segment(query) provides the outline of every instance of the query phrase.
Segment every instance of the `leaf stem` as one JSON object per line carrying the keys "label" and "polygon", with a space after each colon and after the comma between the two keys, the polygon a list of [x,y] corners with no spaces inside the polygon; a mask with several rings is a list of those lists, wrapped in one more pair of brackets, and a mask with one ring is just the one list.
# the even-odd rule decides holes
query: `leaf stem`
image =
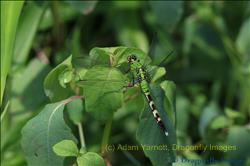
{"label": "leaf stem", "polygon": [[111,131],[112,123],[113,115],[112,118],[108,120],[107,121],[105,124],[105,126],[103,134],[101,148],[101,152],[102,156],[105,156],[106,150],[107,145],[108,145],[110,133]]}
{"label": "leaf stem", "polygon": [[81,147],[85,149],[86,147],[85,143],[84,134],[83,130],[82,125],[83,124],[79,123],[77,124],[80,138]]}

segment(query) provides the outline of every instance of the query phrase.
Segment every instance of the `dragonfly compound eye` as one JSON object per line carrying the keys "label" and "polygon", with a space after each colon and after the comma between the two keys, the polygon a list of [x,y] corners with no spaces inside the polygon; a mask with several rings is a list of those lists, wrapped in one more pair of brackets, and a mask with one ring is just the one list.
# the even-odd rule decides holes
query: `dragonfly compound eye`
{"label": "dragonfly compound eye", "polygon": [[128,62],[132,62],[137,60],[136,56],[134,55],[129,55],[127,59],[128,59]]}

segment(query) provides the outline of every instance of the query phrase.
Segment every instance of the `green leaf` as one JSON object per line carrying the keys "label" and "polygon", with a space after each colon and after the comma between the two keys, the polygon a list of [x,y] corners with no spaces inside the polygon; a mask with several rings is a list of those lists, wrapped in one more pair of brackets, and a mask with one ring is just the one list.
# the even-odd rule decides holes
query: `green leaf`
{"label": "green leaf", "polygon": [[213,102],[211,103],[207,106],[206,106],[202,112],[200,119],[199,126],[199,131],[201,135],[203,138],[206,137],[207,129],[208,125],[209,125],[213,118],[219,115],[219,109],[216,103]]}
{"label": "green leaf", "polygon": [[88,152],[82,155],[82,156],[77,158],[77,162],[78,166],[105,166],[105,164],[104,160],[101,156],[96,153],[92,152]]}
{"label": "green leaf", "polygon": [[78,124],[82,122],[83,118],[83,113],[84,109],[83,104],[82,102],[84,102],[80,99],[76,99],[78,100],[75,100],[71,102],[68,104],[67,104],[66,108],[67,106],[67,110],[69,114],[70,119],[75,123],[73,124]]}
{"label": "green leaf", "polygon": [[[137,12],[131,11],[130,12],[124,11],[125,12],[120,12],[116,14],[114,18],[115,20],[115,26],[119,41],[124,45],[132,47],[136,47],[144,51],[144,52],[148,52],[149,43],[148,42],[147,37],[142,28],[137,20],[139,19],[139,16]],[[122,19],[126,17],[131,18],[129,19]]]}
{"label": "green leaf", "polygon": [[222,116],[218,116],[214,119],[213,120],[210,125],[211,128],[214,129],[218,129],[223,128],[229,125],[228,119],[226,117],[221,115]]}
{"label": "green leaf", "polygon": [[78,151],[79,151],[75,142],[71,140],[64,140],[62,141],[61,141],[53,146],[53,151],[59,156],[66,156],[64,157],[71,156],[78,156]]}
{"label": "green leaf", "polygon": [[163,77],[166,73],[166,71],[164,67],[156,67],[156,70],[155,70],[151,79],[151,82],[156,82],[159,78]]}
{"label": "green leaf", "polygon": [[145,155],[149,158],[153,165],[171,165],[171,163],[175,161],[175,155],[173,149],[171,148],[173,144],[176,144],[176,136],[174,127],[166,113],[163,106],[164,98],[164,94],[160,87],[158,86],[153,86],[152,89],[152,95],[156,105],[158,111],[169,133],[169,136],[165,136],[164,132],[161,129],[156,122],[148,105],[142,113],[140,117],[140,119],[138,129],[136,134],[136,138],[140,143],[141,145],[154,146],[159,146],[163,145],[167,146],[167,150],[151,149],[150,150],[144,149],[144,150]]}
{"label": "green leaf", "polygon": [[[66,3],[60,3],[59,2],[58,7],[60,10],[58,10],[58,14],[61,21],[61,22],[66,23],[71,20],[76,18],[78,12],[71,7],[71,6]],[[41,22],[39,26],[39,30],[43,30],[44,31],[52,27],[54,23],[53,14],[52,15],[52,10],[51,8],[47,8],[42,18]]]}
{"label": "green leaf", "polygon": [[187,54],[189,53],[195,36],[196,32],[197,25],[195,17],[193,15],[189,17],[185,20],[184,38],[183,51],[186,55]]}
{"label": "green leaf", "polygon": [[14,55],[15,58],[13,59],[15,64],[24,64],[26,61],[33,43],[34,38],[36,33],[43,14],[48,4],[44,3],[40,6],[37,3],[33,2],[28,2],[23,11],[22,15],[21,15],[17,30],[16,38],[15,42]]}
{"label": "green leaf", "polygon": [[9,72],[12,60],[12,58],[14,43],[17,25],[18,21],[21,11],[23,5],[23,1],[16,1],[18,2],[12,1],[1,1],[1,89],[0,104],[2,104],[2,100],[5,87],[6,79],[7,76]]}
{"label": "green leaf", "polygon": [[235,110],[233,110],[229,108],[225,108],[225,113],[227,116],[228,117],[231,119],[242,122],[244,122],[246,118],[243,113]]}
{"label": "green leaf", "polygon": [[61,73],[68,69],[70,70],[71,68],[71,56],[70,56],[63,62],[56,67],[51,71],[49,73],[45,79],[44,82],[44,87],[45,93],[50,99],[53,102],[59,101],[64,99],[68,97],[72,94],[71,90],[67,88],[63,88],[60,84],[60,81],[59,83]]}
{"label": "green leaf", "polygon": [[32,110],[39,107],[45,102],[47,98],[44,93],[43,88],[43,81],[50,69],[49,65],[43,62],[36,58],[31,60],[30,61],[26,66],[25,70],[20,70],[17,72],[12,76],[13,78],[11,84],[12,89],[11,90],[12,95],[11,102],[11,109],[20,111],[21,110]]}
{"label": "green leaf", "polygon": [[90,14],[94,9],[98,1],[92,0],[94,1],[68,1],[68,0],[65,2],[69,2],[67,3],[71,4],[72,7],[80,12],[85,15]]}
{"label": "green leaf", "polygon": [[173,124],[176,124],[176,86],[173,81],[163,81],[160,85],[161,87],[164,91],[166,99],[166,105],[163,105],[166,107],[164,107],[167,113],[171,120],[172,120]]}
{"label": "green leaf", "polygon": [[121,65],[122,64],[126,64],[124,65],[128,66],[127,61],[127,57],[132,54],[136,55],[141,61],[141,63],[146,64],[150,63],[151,61],[151,59],[140,49],[132,47],[128,47],[120,46],[118,47],[107,47],[101,48],[97,47],[93,48],[90,52],[90,57],[93,62],[92,61],[92,65],[102,65],[107,66],[120,67]]}
{"label": "green leaf", "polygon": [[96,119],[101,120],[106,120],[110,118],[113,114],[114,111],[121,107],[122,101],[122,97],[123,95],[121,91],[126,84],[126,77],[120,72],[116,69],[114,68],[98,67],[94,67],[90,69],[89,69],[84,76],[82,81],[78,82],[79,86],[83,87],[83,93],[85,100],[85,105],[86,111],[93,115]]}
{"label": "green leaf", "polygon": [[64,88],[66,88],[66,84],[67,84],[71,82],[74,76],[73,70],[68,68],[67,68],[61,73],[60,73],[58,77],[60,85]]}
{"label": "green leaf", "polygon": [[9,105],[9,101],[8,101],[3,110],[1,113],[0,123],[1,122],[2,123],[3,118],[4,118],[6,113],[7,113]]}
{"label": "green leaf", "polygon": [[236,44],[240,52],[247,57],[248,55],[249,57],[250,47],[250,36],[249,38],[250,34],[249,30],[250,28],[250,18],[248,18],[243,24],[241,28],[238,36],[236,42]]}
{"label": "green leaf", "polygon": [[172,31],[180,19],[183,13],[183,1],[149,1],[149,3],[154,13],[155,13],[156,19],[159,25],[161,25],[165,29],[169,31]]}
{"label": "green leaf", "polygon": [[63,112],[65,104],[76,99],[77,98],[69,98],[69,99],[56,103],[46,105],[44,109],[36,116],[30,120],[28,122],[22,129],[22,138],[21,142],[23,150],[27,159],[28,165],[33,166],[48,166],[63,165],[64,158],[56,155],[53,151],[52,147],[57,143],[62,140],[72,140],[76,141],[76,139],[72,133],[70,128],[66,124],[63,117]]}
{"label": "green leaf", "polygon": [[[233,150],[226,152],[226,158],[229,159],[240,159],[245,160],[248,156],[249,158],[250,152],[250,145],[249,141],[250,135],[250,131],[246,128],[238,126],[233,126],[230,128],[229,129],[226,144],[229,145],[236,146],[236,150]],[[242,165],[244,165],[243,163]]]}

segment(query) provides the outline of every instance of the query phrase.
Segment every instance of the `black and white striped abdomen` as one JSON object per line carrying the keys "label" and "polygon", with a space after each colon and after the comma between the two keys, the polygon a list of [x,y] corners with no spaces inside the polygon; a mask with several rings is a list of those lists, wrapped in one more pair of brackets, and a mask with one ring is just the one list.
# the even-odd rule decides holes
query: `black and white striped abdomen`
{"label": "black and white striped abdomen", "polygon": [[157,123],[164,132],[167,137],[168,135],[168,133],[163,123],[158,111],[152,98],[149,92],[145,92],[145,96],[147,100],[153,115]]}

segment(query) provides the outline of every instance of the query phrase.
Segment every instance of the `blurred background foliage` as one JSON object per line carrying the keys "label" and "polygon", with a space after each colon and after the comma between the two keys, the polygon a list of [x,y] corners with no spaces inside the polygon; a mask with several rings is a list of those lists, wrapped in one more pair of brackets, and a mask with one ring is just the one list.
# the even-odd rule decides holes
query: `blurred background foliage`
{"label": "blurred background foliage", "polygon": [[[245,159],[245,165],[250,165],[250,35],[250,1],[190,1],[186,2],[182,1],[63,1],[34,2],[30,1],[25,2],[1,1],[1,137],[1,166],[20,166],[26,164],[20,144],[20,130],[27,121],[38,113],[49,101],[43,91],[43,81],[45,77],[52,68],[59,64],[71,54],[75,56],[86,56],[93,47],[109,47],[122,45],[140,48],[151,56],[153,63],[158,64],[168,55],[170,51],[175,51],[168,60],[161,64],[165,67],[167,72],[166,79],[175,81],[177,88],[176,102],[177,110],[177,125],[176,129],[178,144],[183,145],[207,144],[220,145],[236,145],[238,150],[229,152],[215,151],[202,152],[198,151],[179,151],[176,155],[189,159],[207,159],[211,156],[218,159]],[[138,119],[138,110],[133,110],[126,112],[117,112],[113,123],[110,143],[137,144],[134,136]],[[150,165],[148,159],[140,152],[125,152],[110,153],[111,160],[113,165]],[[89,149],[96,149],[99,139],[97,134],[101,129],[98,122],[89,116],[84,119],[86,123],[85,128],[86,141]],[[228,166],[229,162],[223,162],[217,165]],[[186,163],[175,163],[175,165],[193,165]]]}

